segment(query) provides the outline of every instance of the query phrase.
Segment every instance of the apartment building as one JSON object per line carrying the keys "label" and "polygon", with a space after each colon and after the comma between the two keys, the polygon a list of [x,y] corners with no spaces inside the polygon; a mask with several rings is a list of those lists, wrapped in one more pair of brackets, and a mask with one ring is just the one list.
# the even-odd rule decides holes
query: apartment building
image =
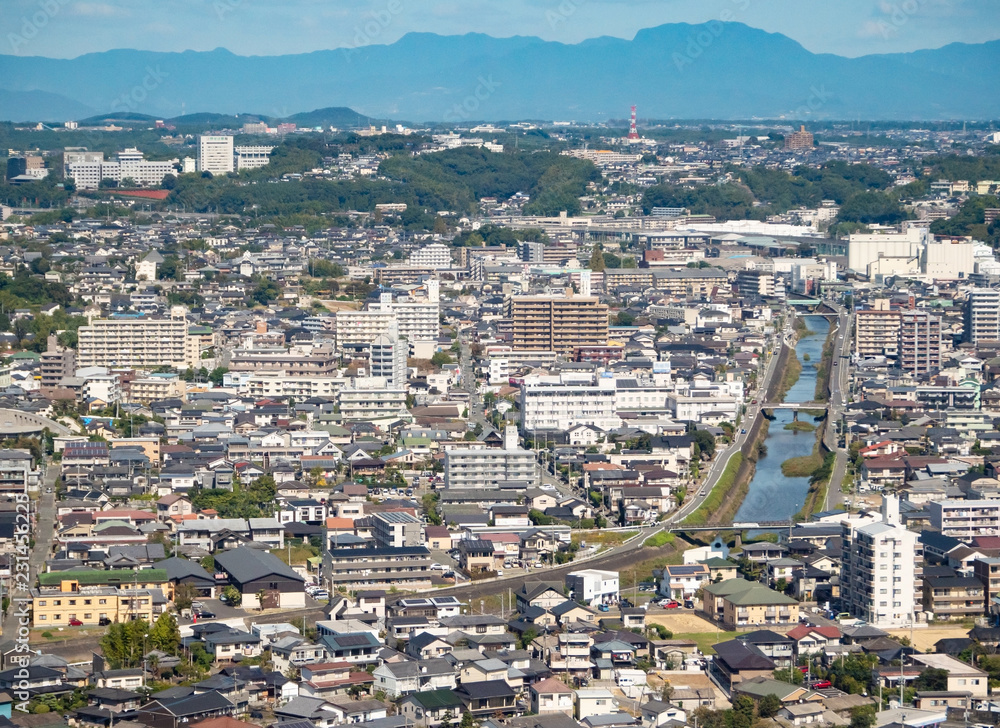
{"label": "apartment building", "polygon": [[978,536],[991,536],[1000,535],[1000,500],[949,500],[927,502],[926,508],[930,516],[931,527],[946,535],[966,541]]}
{"label": "apartment building", "polygon": [[32,603],[33,626],[43,628],[68,626],[72,620],[80,620],[86,627],[141,619],[153,623],[166,606],[157,592],[166,593],[167,575],[164,569],[142,569],[130,570],[99,570],[51,572],[37,575],[39,586],[29,591]]}
{"label": "apartment building", "polygon": [[338,363],[334,351],[328,347],[315,347],[310,350],[238,349],[233,351],[228,368],[233,372],[252,372],[256,375],[275,374],[279,373],[295,377],[317,376],[322,377],[330,377],[338,373]]}
{"label": "apartment building", "polygon": [[800,129],[787,135],[784,140],[784,148],[790,150],[794,150],[811,149],[814,145],[814,135],[806,130],[804,125],[800,125]]}
{"label": "apartment building", "polygon": [[507,425],[504,434],[504,447],[500,449],[492,448],[470,449],[453,449],[445,451],[444,474],[445,487],[449,489],[478,489],[487,490],[500,488],[502,484],[513,482],[526,483],[528,487],[536,485],[538,479],[535,453],[531,451],[518,448],[517,427]]}
{"label": "apartment building", "polygon": [[393,511],[373,514],[373,534],[377,545],[382,548],[420,547],[425,545],[426,540],[423,522],[410,513]]}
{"label": "apartment building", "polygon": [[282,399],[293,398],[300,400],[314,397],[331,398],[337,397],[341,388],[349,382],[345,377],[300,375],[272,374],[270,375],[250,375],[240,389],[253,397]]}
{"label": "apartment building", "polygon": [[229,135],[199,135],[198,162],[198,171],[214,174],[227,174],[235,171],[234,145],[234,138]]}
{"label": "apartment building", "polygon": [[512,296],[506,302],[506,317],[512,321],[512,348],[517,349],[552,351],[569,355],[577,346],[606,345],[608,337],[608,307],[595,297],[573,296],[560,297],[550,296]]}
{"label": "apartment building", "polygon": [[274,148],[270,146],[252,145],[234,147],[236,170],[249,169],[254,169],[266,166],[269,162],[270,153]]}
{"label": "apartment building", "polygon": [[59,346],[56,334],[51,334],[48,338],[46,351],[41,354],[39,363],[40,367],[40,386],[43,391],[56,387],[63,378],[74,376],[76,369],[76,352],[70,348]]}
{"label": "apartment building", "polygon": [[446,269],[451,267],[452,263],[450,247],[440,243],[432,243],[421,248],[413,252],[409,257],[409,265],[417,267],[423,267],[437,269]]}
{"label": "apartment building", "polygon": [[379,336],[386,335],[398,335],[398,319],[392,310],[376,310],[348,311],[336,311],[334,318],[334,333],[336,350],[341,353],[366,350],[373,340]]}
{"label": "apartment building", "polygon": [[412,419],[406,405],[406,386],[394,387],[383,377],[358,377],[348,386],[341,388],[338,394],[338,401],[342,417],[345,421],[360,420],[375,422],[387,422]]}
{"label": "apartment building", "polygon": [[189,335],[186,322],[183,318],[153,318],[141,316],[123,316],[109,319],[96,319],[78,330],[78,366],[125,367],[148,369],[166,366],[182,369],[200,367],[200,349],[198,337]]}
{"label": "apartment building", "polygon": [[155,373],[147,377],[132,380],[129,384],[129,401],[142,404],[147,404],[156,401],[174,398],[183,398],[186,393],[187,386],[177,373]]}
{"label": "apartment building", "polygon": [[925,574],[923,578],[923,610],[933,617],[934,621],[961,621],[982,616],[985,611],[984,595],[985,591],[983,583],[975,576],[963,576],[953,573],[945,575]]}
{"label": "apartment building", "polygon": [[1000,291],[986,288],[976,288],[969,292],[964,311],[965,335],[965,340],[974,344],[984,341],[1000,341]]}
{"label": "apartment building", "polygon": [[729,282],[726,271],[719,268],[692,269],[683,268],[679,269],[655,269],[653,272],[655,288],[674,296],[688,298],[703,298],[709,296],[714,289],[728,286]]}
{"label": "apartment building", "polygon": [[903,311],[901,315],[898,352],[900,368],[917,376],[940,369],[941,361],[941,319],[926,312],[925,311]]}
{"label": "apartment building", "polygon": [[28,450],[18,449],[1,449],[0,454],[0,492],[10,494],[23,494],[29,491],[37,490],[40,482],[41,472],[35,468],[33,457]]}
{"label": "apartment building", "polygon": [[556,377],[525,377],[521,385],[519,397],[522,430],[527,433],[556,430],[565,431],[577,425],[589,425],[609,430],[619,427],[621,423],[616,411],[616,381],[610,378],[562,374]]}
{"label": "apartment building", "polygon": [[431,588],[432,562],[429,550],[425,546],[396,548],[331,548],[325,558],[324,573],[329,575],[329,586],[362,589],[374,587],[392,587],[414,590]]}
{"label": "apartment building", "polygon": [[895,310],[889,310],[887,302],[883,302],[886,306],[867,310],[859,310],[855,312],[855,353],[861,357],[871,357],[880,356],[897,357],[899,348],[902,316],[900,312]]}
{"label": "apartment building", "polygon": [[407,363],[409,351],[409,345],[406,339],[387,334],[383,334],[376,337],[371,343],[369,347],[370,375],[374,377],[384,377],[391,388],[405,388],[407,384]]}
{"label": "apartment building", "polygon": [[983,598],[985,610],[995,615],[1000,608],[1000,603],[994,603],[994,599],[1000,597],[1000,558],[979,558],[972,562],[972,572],[982,585],[984,590]]}
{"label": "apartment building", "polygon": [[719,623],[728,630],[756,626],[797,625],[799,620],[799,604],[795,599],[775,591],[760,583],[737,578],[716,583],[708,584],[703,587],[702,610],[708,618]]}
{"label": "apartment building", "polygon": [[916,613],[922,609],[923,548],[917,533],[908,530],[902,525],[899,515],[899,499],[895,496],[884,496],[880,520],[862,525],[846,520],[842,523],[843,551],[841,567],[841,597],[843,609],[877,627],[903,626],[916,619]]}

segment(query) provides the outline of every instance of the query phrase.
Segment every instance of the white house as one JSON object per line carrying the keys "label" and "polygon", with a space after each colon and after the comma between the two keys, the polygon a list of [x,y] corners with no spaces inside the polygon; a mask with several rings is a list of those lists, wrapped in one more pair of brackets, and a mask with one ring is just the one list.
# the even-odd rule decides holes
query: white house
{"label": "white house", "polygon": [[601,603],[617,602],[619,594],[619,572],[591,569],[587,569],[568,573],[565,579],[566,586],[572,593],[574,598],[590,604]]}

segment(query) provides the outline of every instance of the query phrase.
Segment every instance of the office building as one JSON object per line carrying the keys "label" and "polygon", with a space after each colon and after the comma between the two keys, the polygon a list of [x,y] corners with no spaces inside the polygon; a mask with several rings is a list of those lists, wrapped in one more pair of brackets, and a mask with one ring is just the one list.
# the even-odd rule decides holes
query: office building
{"label": "office building", "polygon": [[885,356],[895,358],[898,354],[901,330],[901,313],[896,310],[889,310],[888,301],[883,299],[875,301],[874,309],[855,311],[855,351],[858,356],[863,357]]}
{"label": "office building", "polygon": [[182,318],[153,318],[138,316],[124,316],[110,319],[96,319],[78,330],[78,366],[126,367],[148,369],[166,366],[182,369],[200,367],[200,347],[198,337],[189,335],[186,321]]}
{"label": "office building", "polygon": [[804,125],[800,125],[800,129],[787,135],[784,141],[784,148],[790,150],[811,149],[814,145],[814,135],[810,132],[806,131]]}
{"label": "office building", "polygon": [[917,613],[922,609],[923,547],[918,534],[905,528],[899,516],[899,497],[884,495],[880,520],[867,522],[847,520],[842,522],[843,550],[841,568],[841,602],[844,610],[876,627],[902,627],[917,619]]}
{"label": "office building", "polygon": [[426,541],[423,522],[411,513],[393,511],[373,514],[373,534],[378,548],[393,548],[416,547],[424,546]]}
{"label": "office building", "polygon": [[199,135],[199,146],[198,171],[214,174],[226,174],[234,172],[234,150],[233,137],[228,135]]}
{"label": "office building", "polygon": [[255,146],[236,146],[234,149],[236,168],[237,170],[248,169],[254,169],[266,166],[269,162],[269,156],[274,147],[268,146]]}
{"label": "office building", "polygon": [[65,147],[63,154],[63,174],[64,178],[71,178],[70,167],[74,164],[101,164],[104,160],[104,154],[101,152],[93,152],[84,147]]}
{"label": "office building", "polygon": [[916,375],[924,374],[940,369],[941,361],[941,319],[926,312],[925,311],[902,311],[900,324],[899,353],[899,364],[902,369]]}
{"label": "office building", "polygon": [[509,425],[504,430],[504,448],[454,449],[445,451],[445,487],[449,489],[474,489],[487,490],[500,488],[503,484],[516,483],[522,484],[526,487],[533,486],[537,483],[536,455],[532,451],[519,448],[517,428]]}
{"label": "office building", "polygon": [[552,351],[569,355],[577,346],[606,345],[608,337],[608,307],[595,297],[570,296],[565,297],[545,296],[511,296],[506,303],[506,317],[512,321],[512,348],[517,349]]}
{"label": "office building", "polygon": [[964,337],[966,341],[975,344],[986,341],[1000,341],[1000,291],[987,288],[976,288],[969,291],[964,312],[965,316],[964,321],[965,326]]}

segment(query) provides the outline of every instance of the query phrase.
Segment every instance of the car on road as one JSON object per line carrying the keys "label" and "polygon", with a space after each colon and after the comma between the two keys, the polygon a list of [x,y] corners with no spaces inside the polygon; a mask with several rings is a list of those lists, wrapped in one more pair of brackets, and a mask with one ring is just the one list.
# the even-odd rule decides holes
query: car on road
{"label": "car on road", "polygon": [[684,608],[689,609],[694,609],[695,605],[693,600],[685,600],[684,604]]}
{"label": "car on road", "polygon": [[202,619],[214,619],[217,615],[213,612],[206,610],[201,610],[203,611],[197,612],[197,616]]}
{"label": "car on road", "polygon": [[639,592],[650,592],[655,590],[655,585],[651,583],[644,583],[639,585]]}
{"label": "car on road", "polygon": [[83,626],[83,622],[77,618],[73,618],[69,620],[69,625],[72,626]]}
{"label": "car on road", "polygon": [[669,600],[664,606],[665,609],[672,609],[679,608],[679,603],[675,600]]}
{"label": "car on road", "polygon": [[813,689],[821,689],[833,687],[831,681],[827,680],[819,680],[814,682],[809,686]]}
{"label": "car on road", "polygon": [[445,570],[446,567],[442,564],[438,563],[433,563],[430,567],[431,570]]}
{"label": "car on road", "polygon": [[599,611],[604,612],[609,612],[610,610],[609,606],[606,604],[601,604],[597,607]]}
{"label": "car on road", "polygon": [[746,434],[747,432],[748,431],[744,428],[745,429],[741,429],[741,434]]}

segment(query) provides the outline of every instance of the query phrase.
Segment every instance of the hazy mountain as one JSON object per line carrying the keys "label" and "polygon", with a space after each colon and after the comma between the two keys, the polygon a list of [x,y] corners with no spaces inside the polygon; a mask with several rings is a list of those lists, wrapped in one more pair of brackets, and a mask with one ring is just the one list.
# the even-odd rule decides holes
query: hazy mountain
{"label": "hazy mountain", "polygon": [[74,100],[58,94],[38,90],[22,91],[10,90],[0,87],[0,118],[9,121],[28,121],[59,122],[75,119],[92,113],[94,109]]}
{"label": "hazy mountain", "polygon": [[[601,37],[570,45],[528,37],[496,38],[484,35],[445,36],[423,33],[408,34],[394,44],[270,57],[241,57],[222,49],[206,52],[160,53],[119,49],[65,60],[0,55],[0,90],[52,93],[96,110],[148,113],[161,118],[200,112],[232,114],[250,111],[273,120],[329,106],[348,106],[372,117],[454,121],[529,118],[596,120],[625,117],[629,103],[638,103],[641,116],[651,118],[859,118],[886,119],[995,118],[1000,115],[1000,40],[977,45],[957,44],[912,53],[871,55],[853,59],[810,52],[791,39],[736,23],[713,22],[701,25],[669,24],[641,31],[631,40]],[[0,114],[24,118],[34,116],[3,103]],[[57,109],[39,115],[58,118]]]}

